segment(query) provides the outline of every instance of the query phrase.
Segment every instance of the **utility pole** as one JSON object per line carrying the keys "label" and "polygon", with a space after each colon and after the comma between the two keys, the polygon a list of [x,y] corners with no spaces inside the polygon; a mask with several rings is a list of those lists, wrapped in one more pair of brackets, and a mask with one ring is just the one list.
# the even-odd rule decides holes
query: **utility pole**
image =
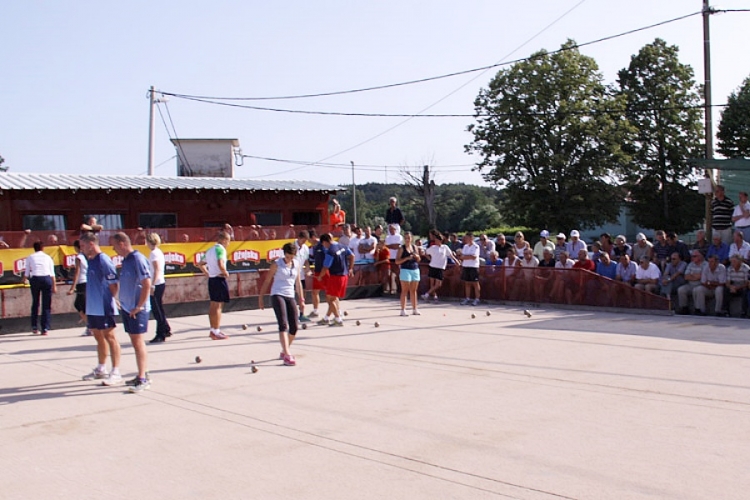
{"label": "utility pole", "polygon": [[[704,112],[705,132],[705,154],[706,160],[712,160],[714,155],[713,146],[712,98],[711,83],[710,42],[709,18],[713,12],[709,4],[709,0],[703,0],[703,10],[702,8],[703,22],[704,54],[704,102],[705,108]],[[708,241],[711,241],[712,236],[711,232],[712,222],[711,205],[712,195],[707,193],[705,202],[706,228]],[[713,181],[711,183],[720,181],[720,175],[714,176],[714,171],[707,169],[704,174]]]}
{"label": "utility pole", "polygon": [[154,173],[154,111],[155,105],[154,90],[154,86],[151,86],[149,90],[150,111],[149,114],[149,128],[148,151],[148,175],[153,177]]}
{"label": "utility pole", "polygon": [[352,168],[352,197],[353,201],[354,221],[354,225],[357,226],[357,211],[356,192],[356,188],[354,172],[354,162],[350,161]]}

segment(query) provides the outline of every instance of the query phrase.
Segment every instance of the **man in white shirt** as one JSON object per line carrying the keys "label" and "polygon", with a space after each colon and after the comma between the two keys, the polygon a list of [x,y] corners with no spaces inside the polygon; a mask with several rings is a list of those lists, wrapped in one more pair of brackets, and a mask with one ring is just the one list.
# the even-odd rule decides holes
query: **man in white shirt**
{"label": "man in white shirt", "polygon": [[377,240],[372,234],[371,229],[369,226],[365,228],[364,235],[360,238],[357,247],[357,251],[355,252],[357,263],[374,263],[375,251]]}
{"label": "man in white shirt", "polygon": [[357,258],[359,242],[363,235],[361,227],[353,227],[353,233],[349,239],[348,245],[346,245],[352,252],[355,256],[355,260]]}
{"label": "man in white shirt", "polygon": [[734,232],[733,239],[733,243],[730,245],[728,257],[730,258],[734,255],[739,255],[746,264],[750,258],[750,243],[744,240],[744,234],[742,230],[738,229]]}
{"label": "man in white shirt", "polygon": [[[470,304],[475,306],[479,305],[480,301],[479,266],[480,265],[479,256],[480,251],[479,246],[474,242],[473,233],[466,233],[463,238],[464,243],[460,257],[462,268],[461,279],[464,283],[465,299],[460,302],[461,306]],[[471,302],[471,291],[474,290],[474,300]]]}
{"label": "man in white shirt", "polygon": [[395,260],[398,254],[399,248],[403,243],[403,238],[399,232],[396,224],[388,224],[388,233],[385,238],[385,246],[389,249],[390,255],[389,286],[388,293],[395,294],[397,289],[397,285],[396,281],[400,270],[398,265],[395,264]]}
{"label": "man in white shirt", "polygon": [[34,253],[27,257],[24,273],[24,284],[27,280],[30,284],[32,297],[31,316],[31,325],[33,334],[39,333],[39,316],[40,296],[41,298],[41,334],[47,336],[50,328],[51,308],[51,294],[56,293],[57,289],[55,278],[54,262],[50,256],[43,252],[44,245],[39,241],[34,243]]}
{"label": "man in white shirt", "polygon": [[743,191],[739,193],[739,203],[735,206],[731,221],[735,224],[735,229],[741,231],[743,234],[744,241],[750,241],[750,203],[748,200],[748,193]]}
{"label": "man in white shirt", "polygon": [[586,244],[580,240],[580,235],[578,230],[572,230],[570,233],[570,241],[566,244],[567,250],[569,256],[577,256],[581,249],[586,250]]}

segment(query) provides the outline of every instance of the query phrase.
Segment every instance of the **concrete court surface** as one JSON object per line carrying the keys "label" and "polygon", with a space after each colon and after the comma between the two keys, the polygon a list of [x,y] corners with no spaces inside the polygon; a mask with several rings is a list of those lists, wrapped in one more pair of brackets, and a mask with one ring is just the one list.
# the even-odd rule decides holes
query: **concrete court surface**
{"label": "concrete court surface", "polygon": [[[271,309],[235,312],[223,316],[228,341],[210,341],[204,316],[171,319],[174,335],[166,344],[149,347],[153,386],[143,394],[128,394],[123,387],[103,387],[79,379],[95,365],[94,339],[79,337],[82,328],[52,331],[48,338],[15,333],[0,338],[0,498],[6,499],[269,499],[276,498],[331,499],[495,498],[536,499],[750,499],[750,335],[747,320],[641,315],[537,308],[528,319],[518,307],[491,305],[472,307],[451,303],[422,305],[422,316],[399,317],[394,298],[345,301],[346,327],[309,326],[294,344],[298,367],[281,367],[274,315]],[[132,378],[136,362],[126,336],[118,325],[123,348],[122,374]],[[260,370],[251,372],[251,359]]]}

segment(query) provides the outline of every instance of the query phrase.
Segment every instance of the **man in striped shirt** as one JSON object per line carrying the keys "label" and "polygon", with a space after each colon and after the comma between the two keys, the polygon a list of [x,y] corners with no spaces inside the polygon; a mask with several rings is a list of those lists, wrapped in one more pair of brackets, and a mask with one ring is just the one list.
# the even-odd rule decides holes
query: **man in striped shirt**
{"label": "man in striped shirt", "polygon": [[731,244],[732,240],[732,218],[734,211],[734,204],[732,200],[725,196],[725,189],[723,185],[716,185],[714,192],[714,197],[711,203],[712,221],[712,226],[713,236],[719,235],[723,243]]}

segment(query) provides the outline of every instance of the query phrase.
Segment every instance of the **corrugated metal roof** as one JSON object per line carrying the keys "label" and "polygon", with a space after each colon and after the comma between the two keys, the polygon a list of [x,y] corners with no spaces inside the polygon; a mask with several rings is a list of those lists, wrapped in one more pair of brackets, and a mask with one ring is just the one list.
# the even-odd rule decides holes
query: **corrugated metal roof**
{"label": "corrugated metal roof", "polygon": [[227,178],[193,177],[122,176],[112,175],[43,174],[10,173],[0,173],[0,189],[9,190],[85,190],[108,189],[161,189],[168,190],[191,189],[221,190],[292,191],[338,191],[343,189],[338,186],[306,181],[281,181]]}

